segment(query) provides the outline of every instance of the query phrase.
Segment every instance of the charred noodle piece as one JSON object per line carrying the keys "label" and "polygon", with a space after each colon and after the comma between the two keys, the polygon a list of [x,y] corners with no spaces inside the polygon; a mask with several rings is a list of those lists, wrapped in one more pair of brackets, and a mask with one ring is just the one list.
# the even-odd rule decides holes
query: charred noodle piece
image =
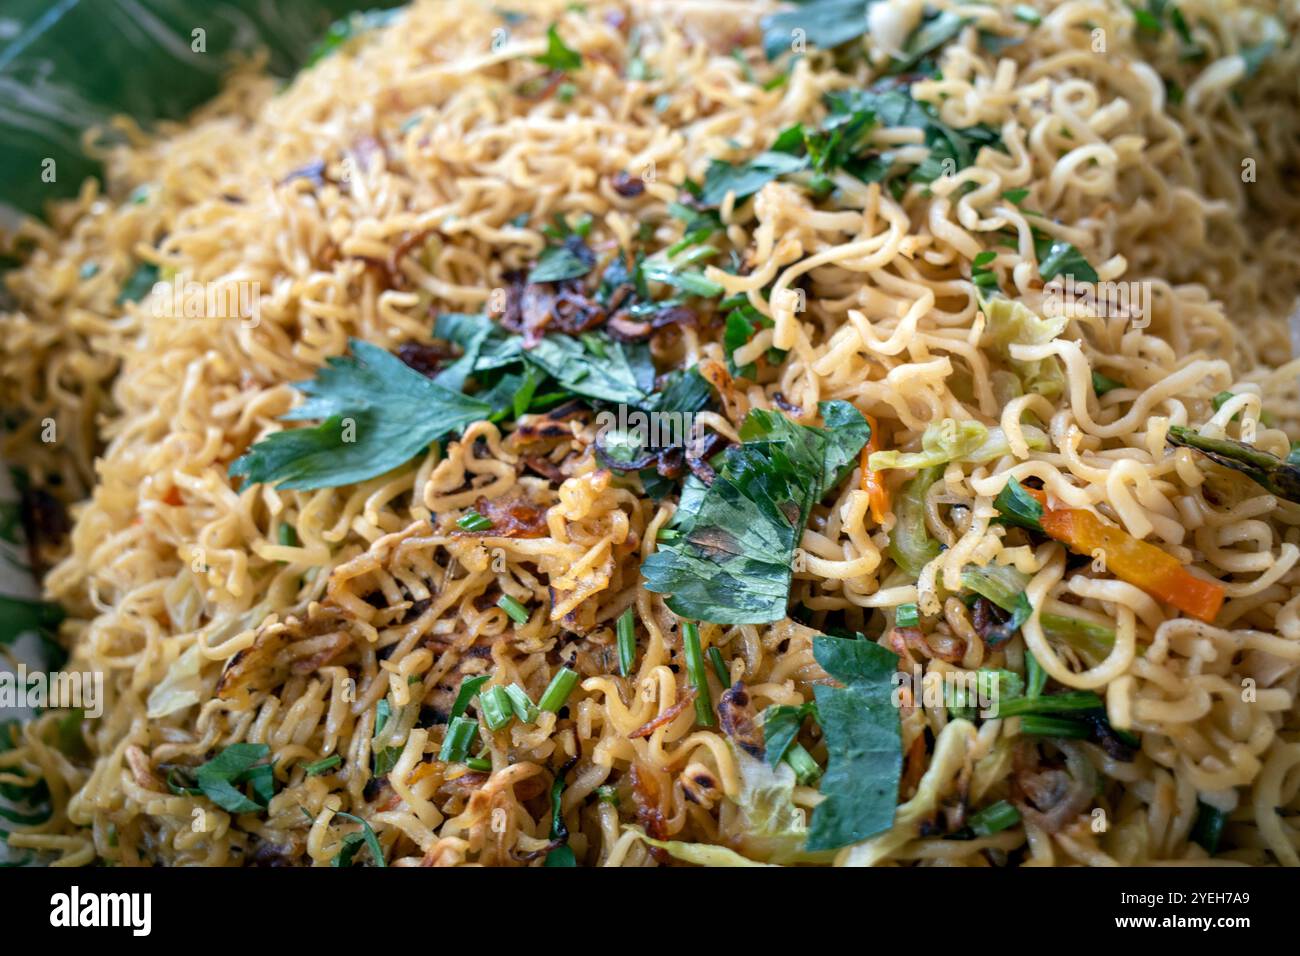
{"label": "charred noodle piece", "polygon": [[1110,573],[1190,615],[1208,623],[1213,622],[1225,598],[1225,590],[1219,582],[1205,580],[1189,573],[1178,559],[1151,544],[1133,537],[1120,528],[1105,524],[1092,512],[1080,509],[1048,507],[1045,492],[1021,488],[1043,508],[1039,520],[1042,531],[1081,555],[1094,555],[1100,549]]}
{"label": "charred noodle piece", "polygon": [[1300,465],[1281,458],[1242,442],[1226,438],[1216,439],[1200,435],[1193,429],[1180,426],[1170,426],[1166,440],[1173,445],[1195,449],[1217,464],[1240,472],[1273,494],[1290,501],[1300,503]]}

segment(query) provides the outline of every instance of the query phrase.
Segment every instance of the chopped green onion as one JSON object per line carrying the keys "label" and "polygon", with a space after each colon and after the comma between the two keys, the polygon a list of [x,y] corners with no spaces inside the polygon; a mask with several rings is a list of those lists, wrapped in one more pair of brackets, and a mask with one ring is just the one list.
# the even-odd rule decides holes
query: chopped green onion
{"label": "chopped green onion", "polygon": [[821,775],[822,771],[820,767],[808,751],[800,743],[796,742],[789,747],[784,756],[785,761],[792,767],[795,773],[797,782],[801,785],[807,785],[814,781]]}
{"label": "chopped green onion", "polygon": [[[1236,395],[1229,391],[1224,391],[1215,395],[1212,401],[1212,406],[1215,411],[1219,411],[1224,404]],[[1276,424],[1275,420],[1269,412],[1265,410],[1261,410],[1258,418],[1258,422],[1266,427],[1272,427]],[[1235,421],[1240,419],[1240,412],[1232,418]]]}
{"label": "chopped green onion", "polygon": [[554,676],[540,699],[538,706],[540,710],[544,712],[557,713],[565,704],[579,680],[579,674],[567,667],[562,667]]}
{"label": "chopped green onion", "polygon": [[[341,811],[336,811],[335,815],[357,823],[362,827],[362,837],[371,854],[376,866],[383,868],[387,866],[382,850],[375,833],[368,822],[354,815]],[[352,853],[356,852],[351,847],[348,838],[344,837],[344,848],[334,860],[332,865],[339,866],[350,865]],[[346,853],[347,861],[342,861]],[[348,836],[355,837],[355,833]],[[358,842],[353,839],[352,844]]]}
{"label": "chopped green onion", "polygon": [[490,675],[482,675],[464,679],[461,684],[450,715],[453,718],[462,716],[470,702],[479,691],[483,684],[490,680]]}
{"label": "chopped green onion", "polygon": [[1190,840],[1201,846],[1212,856],[1217,853],[1226,819],[1226,814],[1202,801],[1198,800],[1198,813],[1190,835]]}
{"label": "chopped green onion", "polygon": [[551,841],[559,841],[561,845],[550,851],[544,861],[544,867],[573,867],[577,865],[575,855],[568,843],[569,832],[564,822],[561,810],[564,786],[563,773],[556,777],[551,790],[552,820],[550,833]]}
{"label": "chopped green onion", "polygon": [[1091,374],[1092,385],[1095,393],[1098,397],[1102,396],[1115,389],[1126,387],[1122,383],[1094,370]]}
{"label": "chopped green onion", "polygon": [[1029,494],[1015,477],[1011,477],[995,499],[994,505],[1003,523],[1014,525],[1041,533],[1042,529],[1041,521],[1044,511],[1042,504],[1035,498]]}
{"label": "chopped green onion", "polygon": [[1030,697],[1021,697],[998,703],[998,717],[1009,717],[1027,714],[1049,714],[1096,710],[1102,709],[1104,705],[1100,697],[1091,691],[1077,691],[1068,693]]}
{"label": "chopped green onion", "polygon": [[919,611],[917,603],[909,603],[898,606],[895,615],[895,622],[897,627],[916,627],[919,622]]}
{"label": "chopped green onion", "polygon": [[470,510],[458,519],[456,523],[460,529],[470,531],[484,531],[493,528],[493,522],[480,514],[475,510]]}
{"label": "chopped green onion", "polygon": [[663,283],[688,294],[706,298],[713,298],[721,295],[725,290],[721,285],[708,279],[700,272],[693,270],[676,270],[670,267],[652,267],[648,266],[642,269],[644,277],[647,281]]}
{"label": "chopped green onion", "polygon": [[467,767],[473,770],[481,772],[489,772],[492,768],[492,764],[490,760],[482,757],[476,756],[465,761]]}
{"label": "chopped green onion", "polygon": [[1031,699],[1040,697],[1047,679],[1047,674],[1032,653],[1027,648],[1025,654],[1026,676],[1026,696]]}
{"label": "chopped green onion", "polygon": [[439,754],[439,760],[446,762],[462,762],[466,759],[468,752],[478,728],[478,721],[463,717],[454,717],[449,724]]}
{"label": "chopped green onion", "polygon": [[715,722],[702,649],[697,625],[689,622],[683,624],[683,646],[689,684],[698,691],[694,703],[698,722],[704,726],[714,726]]}
{"label": "chopped green onion", "polygon": [[1065,642],[1078,651],[1091,666],[1098,664],[1110,654],[1115,642],[1115,634],[1113,630],[1104,626],[1074,618],[1043,612],[1040,616],[1040,623],[1044,632],[1049,638]]}
{"label": "chopped green onion", "polygon": [[402,751],[402,747],[388,747],[373,753],[373,776],[378,777],[387,776],[400,758]]}
{"label": "chopped green onion", "polygon": [[1013,9],[1013,16],[1020,21],[1032,25],[1036,25],[1040,24],[1042,20],[1041,15],[1035,8],[1027,4],[1017,4]]}
{"label": "chopped green onion", "polygon": [[523,604],[514,598],[508,595],[504,595],[497,601],[497,606],[507,613],[517,624],[526,624],[529,619],[529,613]]}
{"label": "chopped green onion", "polygon": [[512,683],[504,689],[510,700],[515,714],[523,724],[535,724],[540,712],[525,690],[516,683]]}
{"label": "chopped green onion", "polygon": [[495,685],[480,693],[478,706],[479,712],[489,729],[494,732],[501,729],[510,723],[514,716],[514,709],[510,698],[505,688],[499,685]]}
{"label": "chopped green onion", "polygon": [[1030,715],[1021,718],[1020,730],[1022,734],[1032,736],[1041,736],[1085,739],[1091,735],[1091,730],[1086,724],[1068,719]]}
{"label": "chopped green onion", "polygon": [[617,807],[620,801],[616,789],[611,785],[603,785],[597,788],[596,793],[599,802],[605,804]]}
{"label": "chopped green onion", "polygon": [[722,654],[721,650],[715,646],[711,646],[708,650],[708,656],[721,685],[725,689],[731,686],[730,673]]}
{"label": "chopped green onion", "polygon": [[634,666],[636,654],[635,619],[634,609],[629,607],[619,618],[617,622],[617,639],[620,674],[625,677],[630,676]]}
{"label": "chopped green onion", "polygon": [[315,762],[303,765],[304,770],[308,776],[319,776],[336,767],[342,764],[342,759],[340,755],[336,754]]}
{"label": "chopped green onion", "polygon": [[293,526],[286,522],[282,522],[278,527],[277,538],[280,545],[284,546],[295,547],[299,545],[299,539]]}
{"label": "chopped green onion", "polygon": [[1005,800],[1001,800],[972,815],[968,823],[969,827],[977,837],[985,837],[1009,828],[1020,822],[1021,815],[1017,808]]}
{"label": "chopped green onion", "polygon": [[375,724],[372,738],[378,736],[383,730],[391,714],[391,705],[386,697],[377,702],[376,711]]}

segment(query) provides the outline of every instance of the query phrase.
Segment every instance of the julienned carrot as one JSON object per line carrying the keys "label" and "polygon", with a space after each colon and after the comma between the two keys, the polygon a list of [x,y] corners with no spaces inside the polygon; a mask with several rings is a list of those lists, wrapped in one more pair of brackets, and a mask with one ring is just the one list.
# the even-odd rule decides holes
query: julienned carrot
{"label": "julienned carrot", "polygon": [[1135,538],[1120,528],[1104,524],[1093,512],[1080,509],[1048,507],[1043,491],[1024,489],[1042,504],[1044,511],[1041,523],[1045,533],[1080,554],[1093,555],[1100,549],[1110,573],[1190,615],[1208,623],[1214,620],[1225,599],[1225,590],[1221,584],[1199,578],[1189,573],[1179,560],[1153,545]]}
{"label": "julienned carrot", "polygon": [[869,468],[868,461],[870,454],[881,449],[880,432],[876,421],[872,415],[866,415],[870,430],[870,437],[860,454],[861,478],[861,488],[868,494],[871,516],[877,524],[883,523],[885,517],[890,511],[891,502],[889,492],[880,473]]}

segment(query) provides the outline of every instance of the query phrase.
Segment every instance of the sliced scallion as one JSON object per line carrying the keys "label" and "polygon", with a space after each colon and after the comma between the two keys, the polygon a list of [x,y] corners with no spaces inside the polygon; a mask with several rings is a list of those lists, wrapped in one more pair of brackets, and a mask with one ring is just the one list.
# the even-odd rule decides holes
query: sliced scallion
{"label": "sliced scallion", "polygon": [[553,713],[557,713],[565,704],[579,680],[579,674],[567,667],[561,667],[555,674],[542,696],[538,704],[540,711]]}
{"label": "sliced scallion", "polygon": [[493,526],[493,522],[489,519],[483,516],[474,510],[470,510],[458,519],[456,523],[459,528],[463,530],[476,532],[490,530]]}
{"label": "sliced scallion", "polygon": [[1021,718],[1020,732],[1027,736],[1040,736],[1085,739],[1092,734],[1089,726],[1080,722],[1062,718],[1050,717],[1030,714]]}
{"label": "sliced scallion", "polygon": [[495,685],[480,693],[478,709],[490,731],[497,731],[508,725],[514,716],[514,709],[510,698],[505,688],[499,685]]}
{"label": "sliced scallion", "polygon": [[539,714],[539,710],[525,690],[516,683],[506,686],[505,691],[509,698],[515,714],[522,723],[529,724],[535,723]]}
{"label": "sliced scallion", "polygon": [[619,618],[617,622],[617,639],[620,674],[625,677],[631,676],[635,662],[636,650],[635,623],[635,613],[633,608],[628,608]]}
{"label": "sliced scallion", "polygon": [[1100,697],[1091,691],[1077,691],[1060,694],[1046,695],[1034,697],[1020,697],[998,702],[998,716],[1003,718],[1028,714],[1054,714],[1103,709],[1104,704]]}
{"label": "sliced scallion", "polygon": [[464,679],[461,684],[450,715],[453,718],[462,716],[472,699],[479,693],[479,689],[490,679],[490,675],[481,675]]}
{"label": "sliced scallion", "polygon": [[446,762],[462,762],[466,759],[470,747],[477,732],[478,724],[476,720],[464,717],[453,717],[449,724],[439,754],[439,760]]}
{"label": "sliced scallion", "polygon": [[1041,666],[1032,652],[1026,649],[1025,654],[1026,676],[1026,696],[1030,698],[1040,698],[1047,679],[1047,673]]}
{"label": "sliced scallion", "polygon": [[731,682],[730,673],[721,651],[717,646],[711,646],[708,650],[708,656],[721,685],[725,689],[731,686]]}
{"label": "sliced scallion", "polygon": [[1017,808],[1005,800],[1001,800],[975,813],[969,820],[969,827],[977,837],[985,837],[1009,828],[1021,821],[1021,815]]}
{"label": "sliced scallion", "polygon": [[697,691],[694,704],[698,722],[704,726],[715,726],[715,721],[703,654],[697,624],[687,622],[683,626],[682,637],[689,684]]}
{"label": "sliced scallion", "polygon": [[909,603],[898,606],[895,613],[895,622],[898,627],[914,627],[918,626],[919,620],[919,611],[917,603]]}
{"label": "sliced scallion", "polygon": [[529,619],[529,612],[519,601],[508,595],[504,595],[497,601],[497,606],[507,613],[517,624],[526,624]]}
{"label": "sliced scallion", "polygon": [[800,743],[796,742],[791,744],[784,756],[784,760],[791,766],[795,773],[797,782],[801,785],[807,785],[816,780],[823,771],[808,751]]}
{"label": "sliced scallion", "polygon": [[308,776],[318,776],[323,774],[342,764],[342,759],[340,755],[335,754],[318,761],[303,765],[304,770]]}

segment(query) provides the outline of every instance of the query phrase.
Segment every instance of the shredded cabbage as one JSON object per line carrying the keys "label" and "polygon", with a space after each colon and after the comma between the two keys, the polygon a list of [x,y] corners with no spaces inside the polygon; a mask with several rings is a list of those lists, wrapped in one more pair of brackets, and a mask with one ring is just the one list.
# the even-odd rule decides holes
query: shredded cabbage
{"label": "shredded cabbage", "polygon": [[[1010,443],[1004,430],[999,426],[987,427],[976,421],[944,419],[928,426],[922,434],[922,452],[909,453],[893,450],[873,452],[869,458],[868,467],[875,471],[893,468],[908,469],[926,468],[957,461],[977,464],[989,462],[1011,453]],[[1035,426],[1023,425],[1022,430],[1027,445],[1032,449],[1045,449],[1049,447],[1047,434]]]}
{"label": "shredded cabbage", "polygon": [[829,851],[811,852],[804,849],[807,835],[806,813],[794,804],[793,794],[796,783],[795,772],[784,761],[775,768],[733,747],[742,784],[736,803],[739,811],[740,825],[739,846],[748,857],[776,864],[828,861],[835,855]]}
{"label": "shredded cabbage", "polygon": [[764,867],[774,865],[751,860],[726,847],[718,845],[678,841],[662,841],[650,837],[637,827],[629,825],[624,828],[647,844],[664,850],[675,858],[696,865],[710,867]]}
{"label": "shredded cabbage", "polygon": [[173,661],[164,677],[150,692],[147,702],[147,718],[157,719],[198,704],[205,691],[200,675],[202,660],[200,645],[196,641]]}
{"label": "shredded cabbage", "polygon": [[1056,357],[1033,361],[1022,361],[1011,358],[1010,346],[1014,344],[1027,345],[1047,344],[1061,334],[1068,322],[1068,316],[1045,318],[1039,316],[1022,303],[1000,296],[982,300],[982,308],[988,320],[985,344],[990,345],[1019,377],[1026,393],[1036,393],[1052,398],[1062,394],[1064,387],[1064,374]]}
{"label": "shredded cabbage", "polygon": [[889,553],[898,567],[906,573],[911,581],[916,581],[924,567],[939,554],[941,549],[939,543],[929,536],[925,521],[925,499],[927,491],[941,475],[941,468],[937,466],[920,471],[917,476],[903,486],[902,492],[895,501],[894,512],[897,521],[890,533]]}

